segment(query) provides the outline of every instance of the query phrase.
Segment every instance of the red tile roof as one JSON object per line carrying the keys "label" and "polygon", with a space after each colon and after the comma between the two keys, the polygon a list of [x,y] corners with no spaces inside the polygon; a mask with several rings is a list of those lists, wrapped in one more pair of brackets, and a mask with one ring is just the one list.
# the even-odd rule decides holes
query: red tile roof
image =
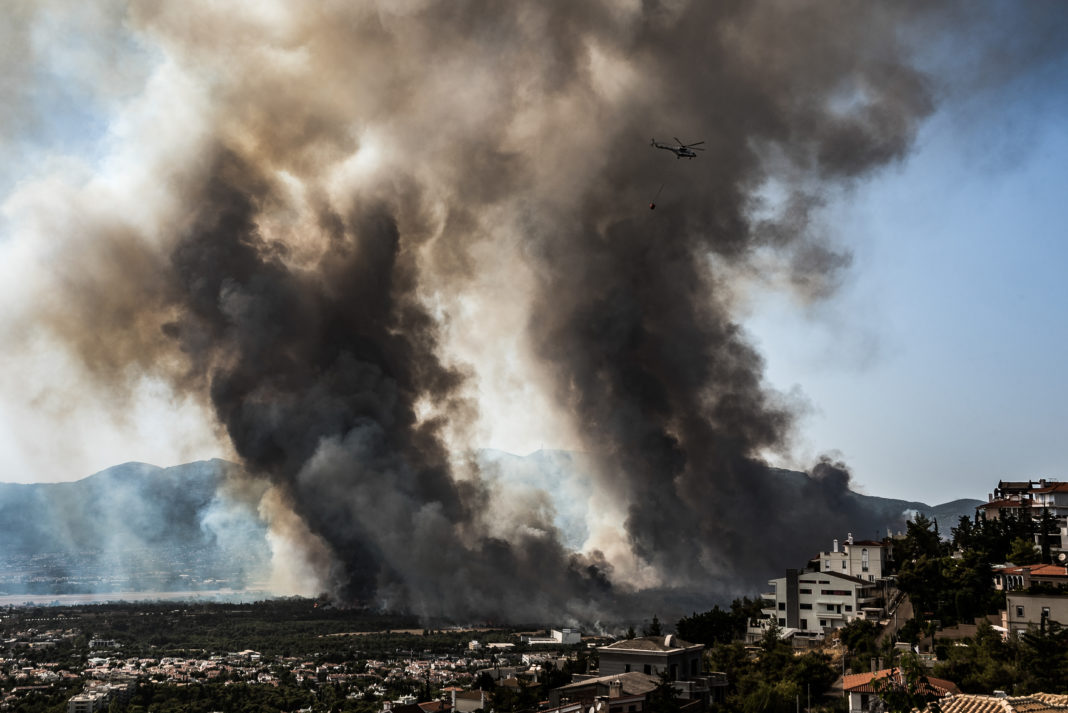
{"label": "red tile roof", "polygon": [[1030,573],[1032,576],[1055,577],[1068,577],[1068,567],[1048,564],[1034,565],[1030,567]]}
{"label": "red tile roof", "polygon": [[[1037,693],[1030,696],[1008,697],[967,694],[958,694],[942,698],[936,706],[939,713],[1061,713],[1068,710],[1068,696],[1042,693]],[[923,713],[932,713],[932,709],[928,708]]]}
{"label": "red tile roof", "polygon": [[[847,675],[843,677],[843,688],[844,692],[861,693],[880,693],[879,686],[875,682],[879,679],[885,679],[892,676],[896,686],[901,684],[901,676],[899,667],[866,673]],[[960,692],[955,683],[947,680],[927,676],[927,686],[920,687],[924,693],[932,693],[938,696],[944,696]]]}

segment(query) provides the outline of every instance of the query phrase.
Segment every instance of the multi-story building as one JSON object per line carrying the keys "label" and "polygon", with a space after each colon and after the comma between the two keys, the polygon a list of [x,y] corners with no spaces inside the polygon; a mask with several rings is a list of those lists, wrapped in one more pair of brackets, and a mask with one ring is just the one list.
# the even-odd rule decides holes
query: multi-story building
{"label": "multi-story building", "polygon": [[815,572],[789,569],[785,577],[768,581],[775,591],[761,595],[762,599],[770,603],[772,607],[762,610],[766,618],[750,621],[746,639],[752,642],[760,639],[772,623],[777,624],[783,636],[818,638],[857,619],[878,618],[882,612],[879,584],[831,570]]}
{"label": "multi-story building", "polygon": [[838,539],[833,540],[832,551],[820,553],[818,567],[822,572],[835,572],[871,582],[882,579],[887,571],[887,546],[881,542],[866,540],[856,542],[850,532],[840,548]]}
{"label": "multi-story building", "polygon": [[68,713],[95,713],[99,711],[107,709],[109,702],[109,697],[106,691],[91,691],[78,694],[68,699],[67,708]]}

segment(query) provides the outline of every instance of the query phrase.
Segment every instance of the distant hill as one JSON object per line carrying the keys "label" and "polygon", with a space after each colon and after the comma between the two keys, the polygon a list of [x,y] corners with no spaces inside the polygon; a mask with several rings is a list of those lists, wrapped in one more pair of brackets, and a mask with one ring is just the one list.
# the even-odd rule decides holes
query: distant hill
{"label": "distant hill", "polygon": [[241,587],[263,572],[269,557],[265,526],[255,508],[264,486],[255,484],[238,499],[224,484],[234,464],[215,459],[166,468],[140,463],[121,464],[75,482],[38,484],[0,484],[0,592],[83,592]]}
{"label": "distant hill", "polygon": [[[246,586],[265,575],[269,559],[266,525],[256,510],[265,484],[243,481],[240,493],[231,490],[229,477],[239,466],[219,459],[163,468],[141,463],[121,464],[75,482],[42,484],[0,484],[0,593],[52,593],[133,590],[162,591]],[[485,479],[517,493],[524,489],[546,491],[553,496],[557,525],[567,546],[578,549],[588,536],[586,520],[594,463],[588,454],[544,449],[523,457],[491,449],[478,454]],[[877,513],[877,521],[857,522],[852,534],[859,539],[876,539],[905,529],[907,520],[920,512],[938,521],[944,536],[962,515],[972,516],[980,500],[964,499],[936,505],[864,495],[848,491],[843,497],[842,506],[864,505],[854,510]],[[808,476],[798,471],[775,470],[787,494],[796,491],[803,512],[803,492]],[[845,538],[847,532],[828,532],[823,547],[829,548],[833,538]]]}

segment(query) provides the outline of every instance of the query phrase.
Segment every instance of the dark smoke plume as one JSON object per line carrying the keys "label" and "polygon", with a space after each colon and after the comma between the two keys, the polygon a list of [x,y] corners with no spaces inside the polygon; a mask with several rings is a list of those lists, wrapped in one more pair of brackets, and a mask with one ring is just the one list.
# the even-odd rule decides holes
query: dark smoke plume
{"label": "dark smoke plume", "polygon": [[[86,260],[56,265],[56,295],[33,312],[77,353],[97,379],[118,386],[149,374],[206,403],[248,471],[273,484],[274,528],[292,541],[338,600],[410,609],[429,617],[593,620],[651,609],[642,594],[687,602],[741,594],[876,515],[850,505],[847,469],[823,461],[802,484],[783,478],[764,458],[789,450],[793,411],[763,383],[763,364],[734,316],[738,279],[762,266],[803,300],[827,297],[850,259],[814,218],[828,196],[905,157],[934,101],[933,85],[916,61],[914,38],[945,25],[950,14],[924,4],[725,2],[413,2],[239,10],[215,4],[132,5],[124,22],[163,56],[123,136],[140,172],[131,197],[105,182],[71,201],[68,245]],[[507,343],[524,373],[548,395],[563,430],[573,433],[597,462],[588,541],[580,552],[564,546],[547,492],[515,494],[468,455],[478,436],[480,361]],[[647,144],[650,136],[706,142],[699,160],[679,161]],[[644,206],[660,184],[665,186],[655,213]]]}

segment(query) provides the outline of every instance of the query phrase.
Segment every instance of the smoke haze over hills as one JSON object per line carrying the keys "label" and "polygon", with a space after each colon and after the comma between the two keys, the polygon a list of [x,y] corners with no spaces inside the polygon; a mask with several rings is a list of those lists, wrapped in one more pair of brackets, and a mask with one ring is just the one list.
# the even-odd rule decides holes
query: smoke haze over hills
{"label": "smoke haze over hills", "polygon": [[[271,580],[271,550],[284,545],[273,537],[255,505],[263,499],[265,484],[234,477],[238,465],[217,459],[163,469],[137,462],[117,466],[75,482],[31,485],[0,483],[0,517],[6,525],[0,535],[0,595],[12,600],[46,602],[57,596],[94,595],[96,599],[171,596],[183,592],[185,596],[239,599],[284,594],[313,583]],[[594,460],[583,453],[543,450],[524,457],[483,449],[476,459],[487,480],[521,501],[547,492],[554,523],[566,548],[577,550],[588,537]],[[831,546],[829,536],[882,537],[888,530],[903,531],[906,517],[917,511],[938,519],[946,533],[959,516],[972,514],[979,500],[962,500],[933,507],[923,503],[871,497],[850,492],[844,498],[856,503],[854,510],[878,513],[878,519],[850,523],[851,531],[837,532],[771,553],[771,558],[783,557],[781,566],[800,566],[804,560],[785,560],[787,553],[807,547],[805,558]],[[669,594],[656,611],[669,618],[711,605],[708,596]],[[800,497],[808,477],[801,472],[774,470],[775,483],[789,496]],[[459,572],[443,574],[439,587],[468,589]],[[236,481],[251,486],[241,493],[230,486]],[[740,589],[727,595],[751,595],[755,592]]]}
{"label": "smoke haze over hills", "polygon": [[[21,237],[49,267],[14,332],[47,336],[111,394],[131,396],[145,379],[202,408],[241,464],[229,487],[251,493],[275,540],[273,576],[329,590],[340,601],[410,610],[424,616],[592,620],[645,606],[643,597],[718,597],[763,584],[770,571],[812,555],[812,543],[882,517],[868,502],[850,497],[846,464],[825,458],[787,489],[766,459],[789,451],[796,404],[763,383],[763,363],[734,315],[738,282],[758,268],[801,300],[829,299],[851,257],[824,232],[817,216],[824,199],[904,157],[938,97],[916,47],[960,19],[952,6],[751,2],[515,3],[460,2],[229,5],[205,2],[128,6],[114,16],[157,59],[140,92],[128,100],[105,159],[81,182],[28,184],[15,201]],[[580,524],[547,490],[574,487],[568,480],[518,488],[473,454],[493,409],[479,387],[502,373],[534,392],[556,431],[589,452],[588,506]],[[700,160],[681,163],[645,144],[651,133],[706,140]],[[668,186],[655,213],[646,209],[648,195],[661,183]],[[449,578],[478,584],[462,589],[440,587]]]}

